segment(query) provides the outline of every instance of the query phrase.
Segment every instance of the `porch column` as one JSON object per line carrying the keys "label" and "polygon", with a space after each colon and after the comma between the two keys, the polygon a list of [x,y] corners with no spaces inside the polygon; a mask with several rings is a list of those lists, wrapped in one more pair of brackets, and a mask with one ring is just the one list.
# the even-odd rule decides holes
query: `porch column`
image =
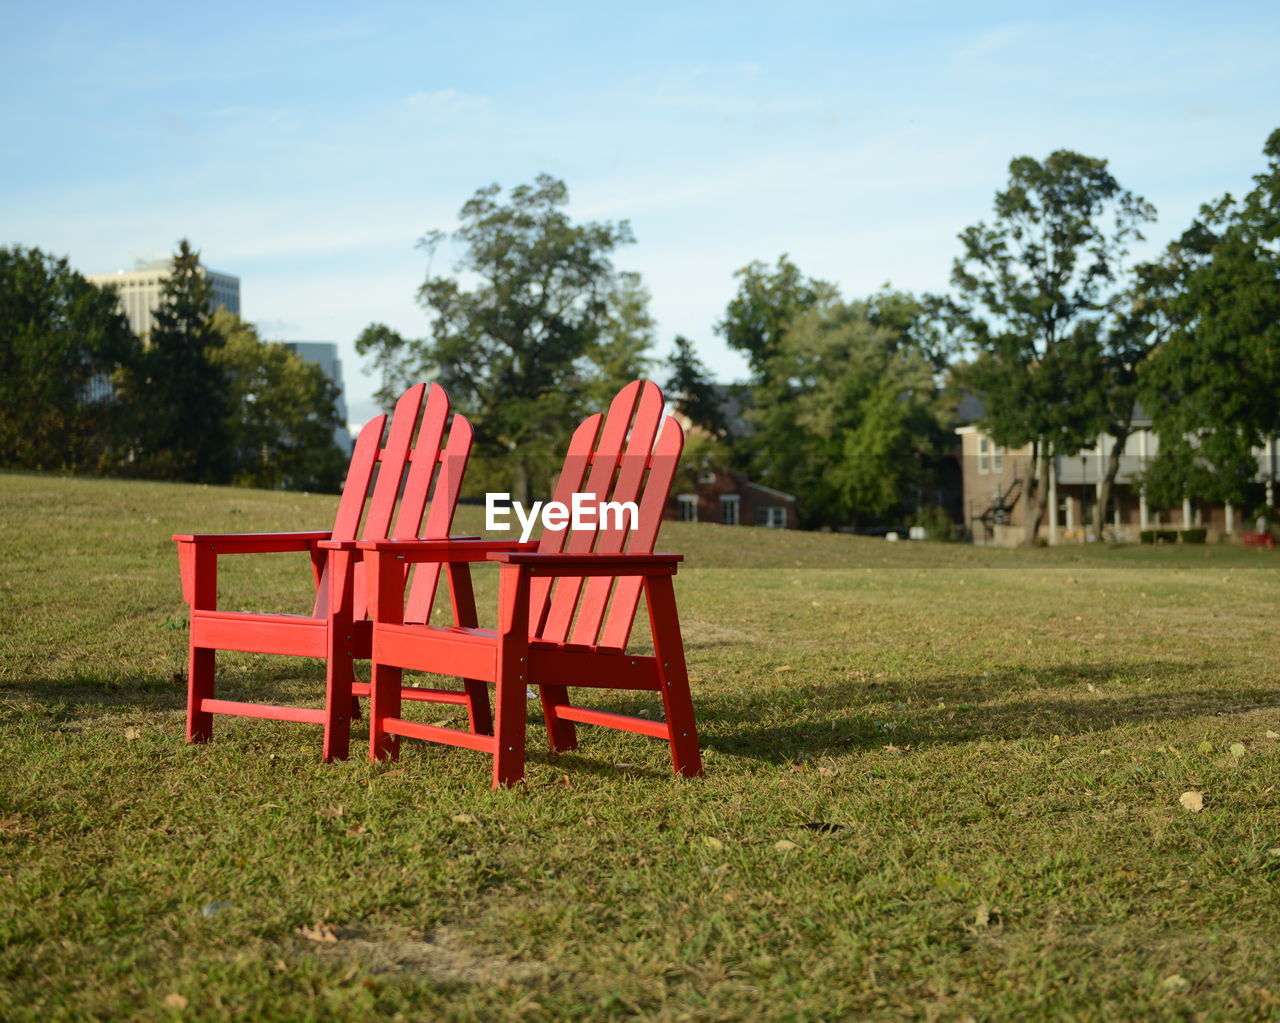
{"label": "porch column", "polygon": [[1226,534],[1230,535],[1235,533],[1235,511],[1231,502],[1227,501],[1224,508],[1226,524],[1225,529]]}
{"label": "porch column", "polygon": [[1193,527],[1191,504],[1189,497],[1184,497],[1182,503],[1182,529],[1188,529]]}
{"label": "porch column", "polygon": [[1065,501],[1065,528],[1069,531],[1075,529],[1075,500],[1072,496],[1068,495]]}
{"label": "porch column", "polygon": [[1145,486],[1140,488],[1139,497],[1140,529],[1145,530],[1150,528],[1149,508]]}

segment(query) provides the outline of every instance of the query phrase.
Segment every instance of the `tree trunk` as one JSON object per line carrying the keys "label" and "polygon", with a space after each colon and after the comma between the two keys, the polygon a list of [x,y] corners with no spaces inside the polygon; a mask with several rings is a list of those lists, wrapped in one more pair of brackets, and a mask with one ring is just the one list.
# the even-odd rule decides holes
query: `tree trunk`
{"label": "tree trunk", "polygon": [[527,508],[529,506],[530,488],[530,472],[526,458],[516,453],[512,459],[512,499]]}
{"label": "tree trunk", "polygon": [[1047,484],[1047,467],[1043,445],[1038,441],[1033,445],[1026,490],[1025,506],[1026,514],[1026,532],[1021,547],[1032,547],[1036,544],[1045,509]]}
{"label": "tree trunk", "polygon": [[1105,471],[1101,479],[1096,502],[1092,515],[1094,532],[1097,540],[1101,542],[1106,522],[1106,512],[1121,462],[1121,453],[1131,430],[1127,430],[1117,436],[1112,436],[1113,444],[1107,458]]}

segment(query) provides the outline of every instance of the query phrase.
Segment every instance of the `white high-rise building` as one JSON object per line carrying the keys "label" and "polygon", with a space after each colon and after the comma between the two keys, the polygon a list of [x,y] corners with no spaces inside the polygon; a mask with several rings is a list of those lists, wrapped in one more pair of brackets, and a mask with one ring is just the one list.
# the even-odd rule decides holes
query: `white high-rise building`
{"label": "white high-rise building", "polygon": [[[160,303],[163,286],[172,269],[169,260],[162,260],[132,271],[120,270],[111,274],[87,275],[87,280],[99,286],[112,285],[118,289],[121,312],[125,315],[134,333],[145,340],[154,325],[154,314]],[[224,308],[236,315],[240,314],[240,282],[238,277],[201,267],[200,271],[213,287],[213,308]]]}

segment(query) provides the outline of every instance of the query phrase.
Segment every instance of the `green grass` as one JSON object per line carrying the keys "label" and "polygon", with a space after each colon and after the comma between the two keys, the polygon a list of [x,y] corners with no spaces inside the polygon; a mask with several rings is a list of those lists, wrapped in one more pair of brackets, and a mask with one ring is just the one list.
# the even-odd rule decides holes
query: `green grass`
{"label": "green grass", "polygon": [[[672,778],[663,744],[583,727],[581,751],[554,759],[533,713],[528,784],[494,794],[480,755],[408,742],[399,765],[319,764],[316,727],[219,718],[211,745],[183,744],[184,615],[171,532],[326,528],[335,502],[329,497],[9,474],[0,476],[0,1012],[4,1020],[402,1020],[1277,1019],[1280,1008],[1280,558],[1226,547],[1009,551],[668,523],[658,547],[688,555],[676,582],[708,773],[692,783]],[[305,557],[225,558],[223,606],[303,611],[307,605]],[[317,704],[323,672],[319,663],[225,655],[219,681],[226,694]],[[633,711],[657,706],[629,694],[601,694],[602,706]],[[337,942],[314,942],[298,932],[321,921],[336,929]],[[1181,793],[1203,790],[1203,813],[1182,809]],[[481,510],[465,508],[457,531],[478,531]],[[476,586],[492,618],[493,579]]]}

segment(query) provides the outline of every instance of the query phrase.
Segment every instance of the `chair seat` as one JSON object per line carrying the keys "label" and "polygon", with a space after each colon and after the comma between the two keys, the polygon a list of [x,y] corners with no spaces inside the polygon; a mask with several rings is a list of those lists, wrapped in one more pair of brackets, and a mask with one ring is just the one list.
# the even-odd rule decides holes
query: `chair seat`
{"label": "chair seat", "polygon": [[[492,682],[496,681],[499,638],[496,630],[484,628],[378,623],[375,635],[379,663],[407,669]],[[574,686],[656,691],[660,688],[655,658],[579,644],[557,643],[534,639],[529,642],[528,684],[552,683]]]}

